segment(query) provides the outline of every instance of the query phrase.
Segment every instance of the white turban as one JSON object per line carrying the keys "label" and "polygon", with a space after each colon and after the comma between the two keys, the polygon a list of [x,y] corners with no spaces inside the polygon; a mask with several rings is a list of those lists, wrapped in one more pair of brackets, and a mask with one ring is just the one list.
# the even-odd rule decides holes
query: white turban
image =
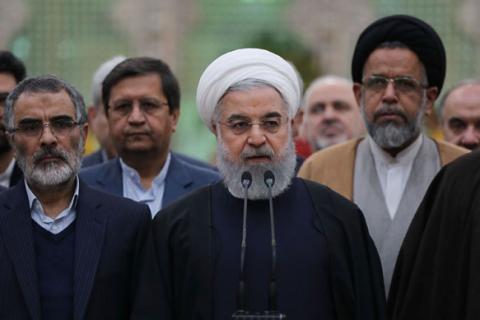
{"label": "white turban", "polygon": [[229,87],[238,82],[247,79],[256,79],[264,81],[278,90],[286,101],[288,105],[288,113],[290,118],[294,117],[300,105],[301,93],[301,84],[299,76],[294,67],[288,62],[279,56],[266,50],[260,49],[246,48],[232,51],[222,55],[215,60],[206,68],[201,77],[197,88],[196,103],[199,114],[204,123],[212,130],[212,118],[214,110],[217,104]]}

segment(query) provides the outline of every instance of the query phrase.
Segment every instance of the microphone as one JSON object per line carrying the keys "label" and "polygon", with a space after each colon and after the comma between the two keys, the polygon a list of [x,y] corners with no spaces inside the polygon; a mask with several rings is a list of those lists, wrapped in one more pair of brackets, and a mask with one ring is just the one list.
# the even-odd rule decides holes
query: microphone
{"label": "microphone", "polygon": [[245,171],[242,175],[242,185],[245,191],[244,206],[244,215],[242,237],[241,267],[240,272],[239,297],[240,297],[236,312],[232,315],[232,319],[237,320],[287,320],[287,316],[276,311],[277,307],[276,278],[276,246],[273,209],[272,190],[275,180],[273,173],[269,170],[267,170],[264,175],[264,181],[268,188],[270,215],[271,232],[272,252],[272,268],[269,292],[269,310],[267,311],[255,313],[251,313],[245,310],[244,263],[244,258],[246,246],[246,227],[247,201],[248,189],[251,184],[251,174]]}
{"label": "microphone", "polygon": [[275,182],[275,178],[273,172],[268,169],[264,174],[264,181],[268,189],[269,204],[270,218],[271,236],[272,258],[272,266],[270,283],[269,294],[269,310],[275,312],[277,309],[277,299],[276,276],[276,258],[277,260],[276,251],[276,245],[275,228],[274,215],[272,193],[272,188]]}
{"label": "microphone", "polygon": [[245,261],[246,244],[247,226],[247,208],[248,190],[252,183],[252,176],[250,172],[246,171],[242,173],[241,180],[241,184],[244,190],[243,220],[242,233],[241,250],[240,269],[240,273],[239,284],[237,294],[237,310],[245,311],[245,273],[244,269]]}

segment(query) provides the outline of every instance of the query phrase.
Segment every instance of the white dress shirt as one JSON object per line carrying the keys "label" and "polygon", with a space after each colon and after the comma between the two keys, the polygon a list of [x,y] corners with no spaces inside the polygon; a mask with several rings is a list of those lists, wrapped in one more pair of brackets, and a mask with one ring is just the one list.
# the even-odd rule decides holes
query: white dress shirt
{"label": "white dress shirt", "polygon": [[148,205],[153,218],[162,207],[162,203],[165,186],[165,181],[171,159],[171,155],[169,152],[167,158],[159,174],[153,179],[151,189],[146,189],[142,186],[140,177],[137,171],[125,164],[120,157],[120,162],[122,170],[123,186],[123,196],[138,202],[143,203]]}
{"label": "white dress shirt", "polygon": [[392,220],[394,219],[396,213],[407,183],[408,179],[410,176],[413,162],[422,144],[423,136],[421,133],[416,140],[406,148],[393,157],[378,146],[369,135],[368,137],[370,149],[371,149],[375,163],[377,173],[389,213]]}
{"label": "white dress shirt", "polygon": [[76,218],[76,207],[79,191],[79,184],[77,176],[75,190],[71,200],[69,206],[64,210],[55,218],[51,218],[46,215],[40,202],[36,196],[35,196],[24,179],[32,219],[41,227],[46,230],[54,234],[58,234],[67,228]]}

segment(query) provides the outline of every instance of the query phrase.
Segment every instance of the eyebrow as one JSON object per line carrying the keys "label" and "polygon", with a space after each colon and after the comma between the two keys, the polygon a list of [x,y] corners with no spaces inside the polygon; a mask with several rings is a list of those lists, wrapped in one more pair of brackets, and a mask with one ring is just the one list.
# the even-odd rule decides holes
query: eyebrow
{"label": "eyebrow", "polygon": [[[248,116],[239,114],[233,114],[228,117],[229,122],[230,121],[237,120],[248,120],[252,119]],[[261,119],[272,118],[280,118],[283,116],[278,112],[268,112],[260,117]]]}
{"label": "eyebrow", "polygon": [[[38,118],[37,118],[26,117],[20,120],[19,119],[19,123],[30,123],[39,122],[43,122],[43,120]],[[48,119],[48,121],[62,119],[70,119],[74,120],[74,118],[72,116],[68,115],[57,115]]]}

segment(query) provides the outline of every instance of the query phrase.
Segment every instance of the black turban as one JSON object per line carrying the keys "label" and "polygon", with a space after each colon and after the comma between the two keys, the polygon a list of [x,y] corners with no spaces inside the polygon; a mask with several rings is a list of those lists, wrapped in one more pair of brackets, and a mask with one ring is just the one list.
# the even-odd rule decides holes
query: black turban
{"label": "black turban", "polygon": [[417,55],[424,66],[426,70],[428,81],[430,86],[436,86],[440,92],[444,82],[446,70],[446,55],[444,46],[439,36],[431,26],[418,18],[406,15],[395,15],[382,18],[369,25],[360,35],[355,48],[352,61],[352,80],[361,84],[364,65],[369,56],[381,43],[397,41],[403,43]]}

